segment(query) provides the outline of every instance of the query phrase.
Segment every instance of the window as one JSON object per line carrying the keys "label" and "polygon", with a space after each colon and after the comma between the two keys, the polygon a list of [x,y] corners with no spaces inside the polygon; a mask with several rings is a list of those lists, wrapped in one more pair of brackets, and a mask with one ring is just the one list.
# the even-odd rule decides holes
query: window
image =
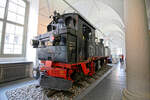
{"label": "window", "polygon": [[6,0],[1,0],[0,6],[0,10],[1,14],[0,12],[0,18],[4,18],[5,7],[6,5]]}
{"label": "window", "polygon": [[27,1],[23,0],[1,0],[0,7],[0,56],[3,57],[16,57],[25,56],[25,44],[26,36],[27,18],[26,19],[28,10],[27,12],[28,5]]}

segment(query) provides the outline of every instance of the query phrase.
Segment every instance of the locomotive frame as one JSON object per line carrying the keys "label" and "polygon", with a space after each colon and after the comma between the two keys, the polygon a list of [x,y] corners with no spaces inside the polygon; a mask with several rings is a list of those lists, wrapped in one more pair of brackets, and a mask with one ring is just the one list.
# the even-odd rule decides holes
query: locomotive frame
{"label": "locomotive frame", "polygon": [[[69,13],[61,15],[55,12],[53,19],[53,21],[48,25],[47,29],[49,33],[41,35],[37,37],[33,41],[33,47],[38,48],[38,58],[41,62],[41,63],[36,71],[38,72],[37,79],[39,79],[39,83],[42,88],[47,88],[59,90],[67,90],[72,87],[72,83],[85,76],[92,76],[96,71],[100,69],[100,66],[107,63],[107,58],[109,57],[104,55],[104,46],[105,45],[101,45],[103,41],[100,42],[99,45],[95,43],[95,28],[87,21],[78,14],[76,13]],[[62,44],[64,45],[58,45],[58,40],[52,42],[56,44],[45,46],[40,46],[47,43],[47,39],[52,38],[51,34],[55,32],[57,33],[61,33],[54,37],[56,39],[62,39],[64,43]],[[62,24],[64,22],[66,26],[63,30],[57,29],[58,24]],[[54,59],[51,53],[51,56],[49,52],[53,52],[53,54],[56,54]],[[59,19],[63,19],[59,23],[58,21]],[[100,50],[100,45],[103,49],[103,50]],[[55,49],[57,48],[61,48],[62,49]],[[56,52],[56,50],[58,50],[57,53]],[[52,30],[55,29],[55,31]]]}
{"label": "locomotive frame", "polygon": [[[71,64],[62,63],[58,62],[46,61],[42,61],[40,62],[44,64],[44,66],[40,69],[43,73],[46,69],[47,71],[47,75],[43,77],[45,77],[44,79],[40,78],[40,86],[43,88],[47,88],[59,90],[67,90],[72,87],[72,84],[75,80],[76,82],[76,79],[72,79],[71,75],[72,75],[74,71],[77,73],[81,73],[83,70],[83,74],[86,76],[91,76],[96,73],[96,72],[98,69],[98,67],[96,71],[96,66],[99,59],[102,62],[105,62],[106,65],[107,61],[107,58],[109,57],[92,57],[92,59],[85,61],[77,63]],[[101,63],[103,64],[105,63]]]}

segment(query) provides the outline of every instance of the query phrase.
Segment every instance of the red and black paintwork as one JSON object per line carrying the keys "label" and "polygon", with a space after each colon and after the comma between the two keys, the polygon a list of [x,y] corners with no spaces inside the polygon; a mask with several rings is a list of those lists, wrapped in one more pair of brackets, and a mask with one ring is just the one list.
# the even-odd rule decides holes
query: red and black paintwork
{"label": "red and black paintwork", "polygon": [[96,71],[100,69],[100,65],[101,66],[105,63],[107,63],[107,58],[108,58],[105,54],[105,50],[103,42],[103,39],[100,39],[100,42],[95,42],[96,37],[95,36],[95,28],[87,21],[78,14],[76,13],[69,13],[61,15],[55,12],[52,22],[47,26],[47,33],[39,35],[32,40],[32,44],[34,48],[37,48],[37,56],[39,61],[40,59],[40,64],[36,70],[37,72],[36,78],[38,79],[41,87],[59,90],[67,90],[72,87],[72,83],[84,77],[85,76],[92,76]]}
{"label": "red and black paintwork", "polygon": [[47,61],[41,61],[42,65],[39,70],[40,70],[42,74],[43,73],[40,77],[43,77],[41,78],[40,79],[40,86],[44,88],[49,88],[59,90],[67,90],[72,87],[72,83],[77,80],[72,79],[72,76],[74,72],[79,73],[84,72],[82,73],[86,76],[92,76],[96,71],[96,67],[99,67],[95,64],[97,64],[97,60],[98,61],[104,62],[101,64],[107,63],[107,58],[109,57],[92,57],[92,58],[86,61],[81,62],[77,63],[70,64],[57,62]]}

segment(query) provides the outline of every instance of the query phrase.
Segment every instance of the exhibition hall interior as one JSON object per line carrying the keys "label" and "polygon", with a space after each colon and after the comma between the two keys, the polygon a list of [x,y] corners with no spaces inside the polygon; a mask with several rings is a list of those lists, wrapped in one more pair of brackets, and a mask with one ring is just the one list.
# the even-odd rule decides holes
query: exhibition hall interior
{"label": "exhibition hall interior", "polygon": [[150,100],[150,0],[0,0],[0,100]]}

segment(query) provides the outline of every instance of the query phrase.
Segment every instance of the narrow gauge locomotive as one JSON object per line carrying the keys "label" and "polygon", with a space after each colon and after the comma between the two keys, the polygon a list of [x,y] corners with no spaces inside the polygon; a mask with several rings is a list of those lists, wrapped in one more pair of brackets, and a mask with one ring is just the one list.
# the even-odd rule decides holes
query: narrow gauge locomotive
{"label": "narrow gauge locomotive", "polygon": [[47,27],[47,33],[39,35],[32,40],[32,46],[37,49],[37,54],[39,61],[40,59],[40,64],[36,70],[37,72],[36,77],[39,81],[40,86],[43,88],[47,88],[59,90],[67,90],[72,87],[72,83],[80,79],[85,76],[91,76],[103,65],[107,58],[105,55],[105,50],[102,38],[99,42],[95,43],[95,28],[86,20],[78,14],[76,13],[69,13],[60,15],[60,14],[55,12],[53,18],[51,22]]}

